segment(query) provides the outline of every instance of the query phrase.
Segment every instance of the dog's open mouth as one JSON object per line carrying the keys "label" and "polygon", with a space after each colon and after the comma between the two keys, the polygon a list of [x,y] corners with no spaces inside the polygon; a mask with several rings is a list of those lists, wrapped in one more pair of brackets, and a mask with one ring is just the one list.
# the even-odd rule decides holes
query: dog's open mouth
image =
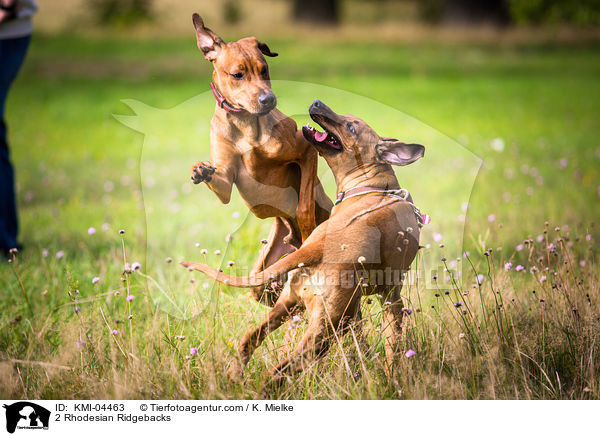
{"label": "dog's open mouth", "polygon": [[321,132],[311,126],[307,124],[302,129],[304,137],[310,142],[315,145],[321,147],[328,147],[334,150],[338,151],[342,151],[342,146],[338,138],[334,135],[326,130],[323,132]]}

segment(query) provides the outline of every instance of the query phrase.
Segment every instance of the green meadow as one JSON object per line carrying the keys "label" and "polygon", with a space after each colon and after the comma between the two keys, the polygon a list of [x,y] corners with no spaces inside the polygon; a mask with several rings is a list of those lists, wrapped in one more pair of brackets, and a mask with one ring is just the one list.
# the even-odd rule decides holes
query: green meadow
{"label": "green meadow", "polygon": [[[381,306],[377,298],[362,301],[368,350],[358,349],[350,337],[332,346],[329,354],[273,391],[264,376],[288,349],[280,344],[287,328],[297,340],[305,325],[283,326],[256,351],[242,382],[233,384],[224,375],[240,337],[267,313],[246,291],[220,287],[178,266],[183,259],[226,265],[232,259],[240,272],[252,265],[271,224],[251,217],[236,191],[229,205],[221,205],[205,186],[189,182],[189,169],[195,161],[208,159],[208,124],[215,105],[208,88],[212,69],[197,50],[193,38],[84,37],[64,35],[34,37],[27,61],[8,98],[7,113],[13,162],[16,168],[23,251],[0,266],[0,392],[4,398],[116,398],[449,399],[579,399],[600,397],[598,349],[600,302],[596,219],[600,211],[600,58],[597,46],[580,43],[563,44],[342,41],[328,37],[268,39],[268,45],[281,56],[268,60],[280,108],[303,125],[309,103],[319,97],[337,111],[362,117],[382,135],[425,144],[427,152],[421,163],[397,170],[400,183],[412,192],[417,205],[433,217],[421,236],[422,258],[440,268],[438,279],[408,284],[402,293],[412,313],[406,316],[402,347],[415,356],[400,355],[397,381],[384,376]],[[323,159],[319,171],[330,196],[336,189]],[[124,273],[126,263],[140,262],[141,269]]]}

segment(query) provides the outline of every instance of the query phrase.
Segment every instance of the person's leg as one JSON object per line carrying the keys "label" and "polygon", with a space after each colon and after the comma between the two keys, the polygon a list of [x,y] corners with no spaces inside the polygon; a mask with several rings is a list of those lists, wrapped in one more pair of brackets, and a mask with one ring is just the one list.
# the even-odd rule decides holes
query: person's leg
{"label": "person's leg", "polygon": [[7,128],[4,116],[5,110],[5,104],[9,89],[21,66],[30,40],[30,36],[20,38],[0,40],[0,85],[0,250],[5,252],[9,249],[17,246],[18,224],[16,206],[13,168],[11,164],[8,145]]}

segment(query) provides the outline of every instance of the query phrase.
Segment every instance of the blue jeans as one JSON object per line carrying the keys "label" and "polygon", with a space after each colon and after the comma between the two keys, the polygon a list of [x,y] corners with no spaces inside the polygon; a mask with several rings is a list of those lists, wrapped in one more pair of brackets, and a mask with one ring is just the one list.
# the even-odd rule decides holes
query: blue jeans
{"label": "blue jeans", "polygon": [[14,182],[14,172],[10,160],[7,138],[7,128],[4,117],[6,100],[10,86],[17,75],[25,56],[31,37],[29,36],[9,39],[0,39],[0,252],[4,251],[17,246],[18,221],[17,217]]}

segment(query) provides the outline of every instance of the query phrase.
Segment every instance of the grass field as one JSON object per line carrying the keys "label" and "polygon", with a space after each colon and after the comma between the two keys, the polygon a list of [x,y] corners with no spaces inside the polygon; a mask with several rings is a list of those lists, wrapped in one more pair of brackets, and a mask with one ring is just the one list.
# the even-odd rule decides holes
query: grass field
{"label": "grass field", "polygon": [[[208,143],[189,134],[196,129],[204,139],[213,102],[192,98],[208,90],[210,71],[191,39],[139,39],[36,35],[26,64],[10,95],[7,109],[25,249],[12,263],[0,266],[0,396],[15,398],[273,398],[304,399],[438,398],[443,399],[533,398],[600,398],[598,343],[600,312],[595,219],[600,211],[600,126],[600,59],[596,45],[473,44],[342,42],[327,38],[268,40],[269,46],[282,55],[270,62],[272,78],[316,84],[365,97],[398,110],[404,127],[417,129],[393,133],[407,140],[423,136],[434,157],[447,143],[457,146],[446,153],[467,149],[483,160],[466,212],[461,212],[462,197],[452,195],[461,170],[428,172],[427,160],[399,176],[425,210],[433,211],[432,229],[420,241],[438,250],[433,234],[450,226],[462,229],[461,213],[467,216],[465,236],[454,248],[470,252],[468,258],[450,259],[464,275],[461,284],[447,291],[410,285],[404,290],[407,306],[415,310],[405,321],[404,349],[417,351],[411,358],[401,356],[398,382],[385,378],[381,353],[381,305],[363,301],[370,350],[358,351],[350,338],[331,348],[331,353],[277,391],[266,391],[264,375],[277,360],[283,330],[272,335],[253,357],[242,383],[233,385],[223,376],[239,338],[267,312],[243,291],[203,286],[203,279],[178,267],[177,260],[202,257],[195,243],[208,250],[210,264],[234,259],[238,266],[251,266],[271,223],[249,217],[236,192],[230,205],[221,206],[205,187],[188,184],[187,168],[208,155]],[[175,162],[166,148],[153,149],[152,159],[144,158],[153,141],[116,121],[112,114],[133,114],[120,100],[133,99],[164,110],[148,117],[160,125],[159,146],[172,139],[194,150],[188,161]],[[354,113],[385,131],[387,119],[370,106],[350,105]],[[169,198],[173,214],[154,219],[151,209],[162,209],[156,198]],[[317,95],[290,95],[288,103],[306,107]],[[142,262],[141,271],[123,275],[124,262]],[[228,233],[235,233],[231,245],[224,242]]]}

